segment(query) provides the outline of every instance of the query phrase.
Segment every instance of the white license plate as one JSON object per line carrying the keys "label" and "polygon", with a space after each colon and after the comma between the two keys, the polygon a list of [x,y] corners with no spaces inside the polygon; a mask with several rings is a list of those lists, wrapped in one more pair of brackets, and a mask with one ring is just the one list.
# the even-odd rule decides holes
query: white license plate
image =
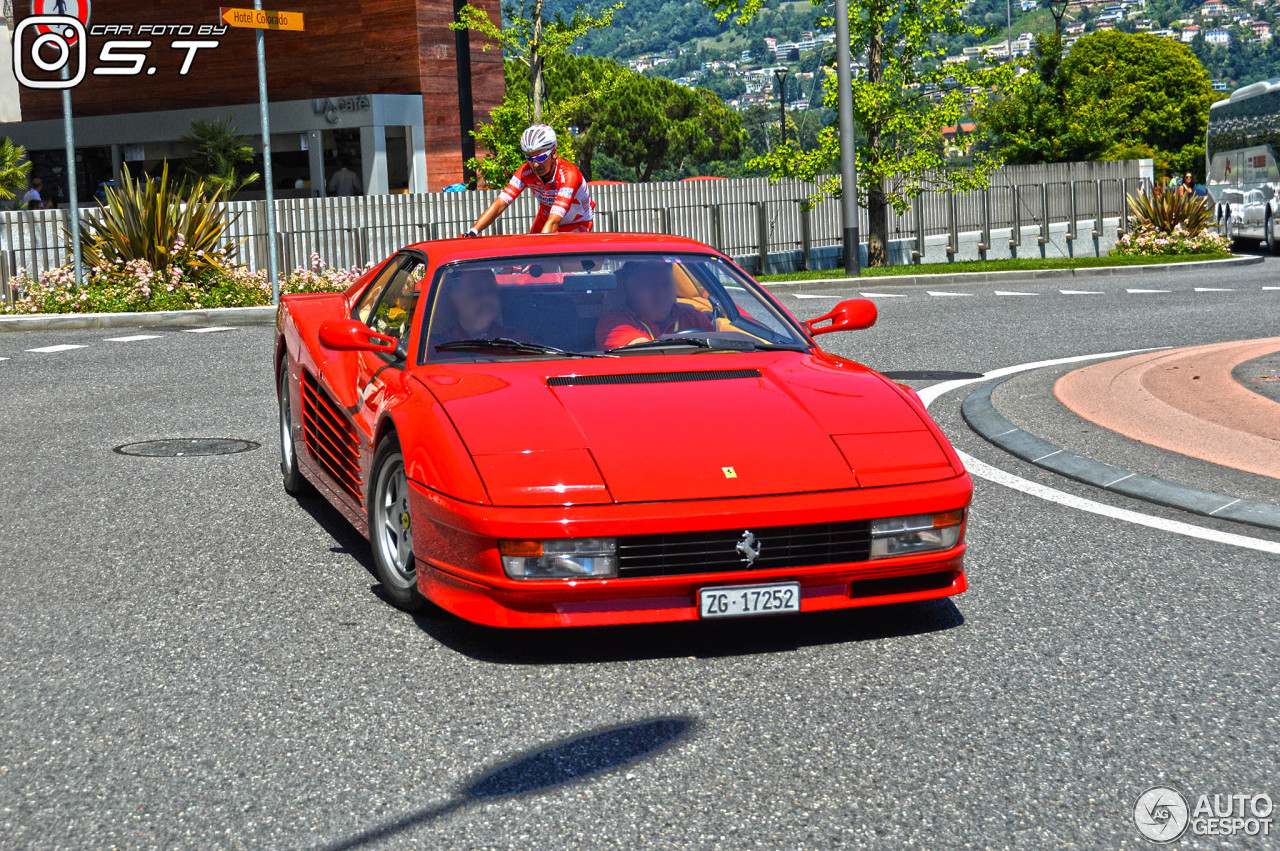
{"label": "white license plate", "polygon": [[791,613],[800,612],[800,587],[798,582],[770,584],[703,588],[699,590],[699,615],[704,619]]}

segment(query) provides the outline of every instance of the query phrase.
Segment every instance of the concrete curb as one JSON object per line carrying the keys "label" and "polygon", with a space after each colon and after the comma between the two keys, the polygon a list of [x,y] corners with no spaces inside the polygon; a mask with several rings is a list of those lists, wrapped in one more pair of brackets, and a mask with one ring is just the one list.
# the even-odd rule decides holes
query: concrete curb
{"label": "concrete curb", "polygon": [[847,288],[852,284],[869,289],[885,286],[946,285],[977,283],[1006,283],[1035,280],[1132,276],[1166,273],[1173,269],[1180,270],[1252,265],[1264,262],[1265,258],[1260,255],[1239,255],[1217,260],[1123,266],[1107,266],[1072,269],[1017,270],[988,272],[971,272],[883,276],[852,278],[848,277],[769,282],[762,282],[766,288],[792,287]]}
{"label": "concrete curb", "polygon": [[1237,499],[1226,495],[1205,491],[1127,470],[1066,451],[1016,427],[996,411],[991,401],[993,390],[1014,375],[985,385],[969,394],[961,405],[961,413],[967,424],[984,439],[1023,460],[1066,477],[1119,494],[1205,516],[1213,517],[1280,531],[1280,506]]}
{"label": "concrete curb", "polygon": [[275,305],[147,312],[68,314],[0,315],[0,333],[33,330],[105,329],[128,327],[175,327],[266,324],[274,322],[277,309]]}

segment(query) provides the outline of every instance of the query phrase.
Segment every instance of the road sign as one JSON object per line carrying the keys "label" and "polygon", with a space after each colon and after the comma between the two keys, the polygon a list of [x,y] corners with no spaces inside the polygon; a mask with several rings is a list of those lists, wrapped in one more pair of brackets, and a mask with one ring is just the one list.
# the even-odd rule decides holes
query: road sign
{"label": "road sign", "polygon": [[[35,0],[32,4],[32,15],[37,16],[63,16],[77,19],[83,26],[87,27],[90,15],[90,0]],[[74,45],[78,38],[78,34],[72,25],[60,33],[68,45]],[[44,25],[37,25],[36,30],[41,34],[52,32],[52,27]]]}
{"label": "road sign", "polygon": [[296,12],[271,11],[241,8],[221,7],[221,20],[231,27],[293,31],[304,31],[304,13]]}

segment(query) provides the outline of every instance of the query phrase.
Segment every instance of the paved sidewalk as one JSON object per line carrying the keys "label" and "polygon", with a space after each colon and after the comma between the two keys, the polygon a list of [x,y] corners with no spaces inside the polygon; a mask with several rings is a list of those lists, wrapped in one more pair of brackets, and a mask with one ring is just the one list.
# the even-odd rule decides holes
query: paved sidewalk
{"label": "paved sidewalk", "polygon": [[1239,365],[1280,351],[1280,337],[1152,352],[1089,366],[1063,376],[1054,387],[1057,398],[1076,414],[1107,429],[1151,445],[1235,469],[1280,479],[1280,403],[1245,388],[1231,374]]}

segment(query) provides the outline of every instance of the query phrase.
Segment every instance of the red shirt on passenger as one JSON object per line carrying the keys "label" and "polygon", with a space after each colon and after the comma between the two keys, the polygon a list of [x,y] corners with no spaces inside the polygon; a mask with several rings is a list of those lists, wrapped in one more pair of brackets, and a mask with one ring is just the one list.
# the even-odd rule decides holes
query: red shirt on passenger
{"label": "red shirt on passenger", "polygon": [[664,322],[658,323],[641,317],[628,307],[602,316],[597,326],[596,339],[597,348],[603,350],[627,345],[637,341],[652,340],[664,335],[689,330],[714,330],[714,325],[708,317],[694,307],[678,302]]}

